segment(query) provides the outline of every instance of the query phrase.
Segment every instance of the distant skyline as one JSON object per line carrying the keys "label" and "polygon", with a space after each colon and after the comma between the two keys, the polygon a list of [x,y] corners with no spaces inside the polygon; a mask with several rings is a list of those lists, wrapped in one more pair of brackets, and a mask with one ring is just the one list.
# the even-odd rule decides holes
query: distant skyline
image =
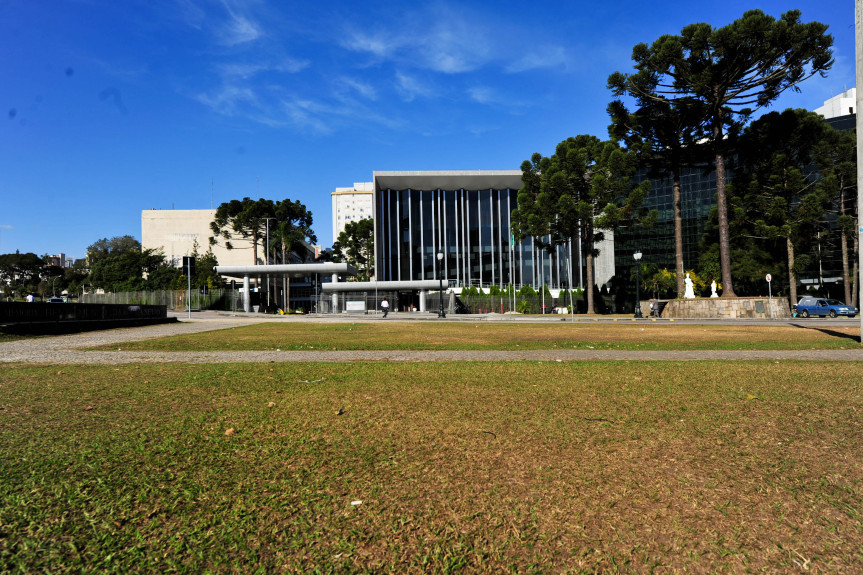
{"label": "distant skyline", "polygon": [[835,63],[827,78],[813,77],[801,85],[801,93],[787,93],[767,111],[798,107],[814,110],[830,97],[854,86],[854,0],[695,3],[682,1],[590,3],[456,2],[269,2],[262,0],[111,1],[107,0],[4,0],[0,8],[0,251],[85,257],[86,247],[100,239],[130,234],[140,240],[142,209],[205,209],[241,197],[300,200],[312,211],[319,244],[332,245],[331,192],[371,178],[374,170],[515,170],[536,151],[549,156],[561,140],[584,132],[607,138],[608,74],[631,71],[631,48],[698,21],[722,27],[756,7],[775,17],[790,9],[801,9],[803,21],[826,22],[833,37]]}

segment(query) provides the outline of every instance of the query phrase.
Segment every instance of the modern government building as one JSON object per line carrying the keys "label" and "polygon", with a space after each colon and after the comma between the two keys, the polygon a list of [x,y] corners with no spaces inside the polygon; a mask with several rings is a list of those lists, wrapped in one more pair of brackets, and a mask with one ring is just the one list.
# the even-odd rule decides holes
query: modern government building
{"label": "modern government building", "polygon": [[[516,208],[522,173],[518,170],[482,170],[474,171],[373,171],[371,182],[354,183],[352,187],[336,188],[332,195],[334,240],[348,222],[373,216],[375,251],[374,280],[361,288],[398,291],[405,301],[417,302],[417,308],[425,308],[424,298],[434,280],[458,292],[465,287],[515,286],[516,290],[527,284],[538,290],[546,284],[555,296],[558,289],[586,287],[584,261],[577,242],[548,251],[537,248],[529,237],[520,241],[511,236],[511,212]],[[608,285],[614,277],[627,278],[634,265],[633,252],[642,252],[643,262],[674,269],[673,205],[670,181],[656,180],[645,202],[647,208],[659,210],[659,222],[648,230],[618,230],[616,234],[607,233],[595,261],[596,286]],[[142,212],[143,247],[161,247],[170,258],[188,254],[195,240],[202,252],[207,249],[206,237],[213,210],[170,211],[149,210]],[[682,174],[682,206],[684,225],[684,267],[691,270],[697,267],[698,244],[702,239],[709,212],[715,204],[715,175],[712,170],[691,169]],[[837,129],[854,129],[856,92],[853,88],[829,100],[817,110]],[[250,264],[250,249],[216,254],[221,265]],[[322,285],[322,277],[308,281],[324,291],[347,290],[348,285],[334,286],[346,278],[332,278],[332,286]]]}

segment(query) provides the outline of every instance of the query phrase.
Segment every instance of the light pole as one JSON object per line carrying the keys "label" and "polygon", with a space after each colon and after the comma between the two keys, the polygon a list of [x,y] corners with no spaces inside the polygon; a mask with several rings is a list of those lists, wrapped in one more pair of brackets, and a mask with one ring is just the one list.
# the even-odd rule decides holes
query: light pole
{"label": "light pole", "polygon": [[437,254],[438,265],[439,285],[439,309],[438,318],[445,318],[446,316],[444,312],[443,303],[442,275],[442,268],[443,252],[439,251]]}
{"label": "light pole", "polygon": [[643,318],[642,311],[640,305],[640,260],[643,254],[639,251],[637,251],[632,255],[636,263],[636,294],[635,311],[634,318],[638,319]]}

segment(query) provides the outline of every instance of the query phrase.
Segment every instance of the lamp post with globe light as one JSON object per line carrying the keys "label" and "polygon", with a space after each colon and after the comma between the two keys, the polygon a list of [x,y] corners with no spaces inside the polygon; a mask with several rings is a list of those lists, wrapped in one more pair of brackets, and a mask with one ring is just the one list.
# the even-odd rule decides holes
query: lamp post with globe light
{"label": "lamp post with globe light", "polygon": [[439,251],[437,254],[438,265],[439,285],[439,309],[438,318],[445,318],[446,316],[444,312],[443,305],[442,270],[443,251]]}
{"label": "lamp post with globe light", "polygon": [[639,319],[643,318],[642,311],[640,305],[640,262],[642,255],[641,251],[637,251],[632,255],[636,263],[636,294],[635,311],[634,318]]}

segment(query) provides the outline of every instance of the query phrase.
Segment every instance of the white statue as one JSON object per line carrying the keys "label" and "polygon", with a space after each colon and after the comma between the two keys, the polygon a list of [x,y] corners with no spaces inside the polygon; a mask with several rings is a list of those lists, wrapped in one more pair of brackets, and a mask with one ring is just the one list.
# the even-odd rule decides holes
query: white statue
{"label": "white statue", "polygon": [[687,271],[686,276],[684,281],[685,285],[685,290],[684,299],[695,299],[695,296],[693,288],[693,282],[688,272]]}
{"label": "white statue", "polygon": [[717,285],[715,280],[714,279],[711,283],[711,298],[717,298],[718,296],[716,289],[717,291]]}

